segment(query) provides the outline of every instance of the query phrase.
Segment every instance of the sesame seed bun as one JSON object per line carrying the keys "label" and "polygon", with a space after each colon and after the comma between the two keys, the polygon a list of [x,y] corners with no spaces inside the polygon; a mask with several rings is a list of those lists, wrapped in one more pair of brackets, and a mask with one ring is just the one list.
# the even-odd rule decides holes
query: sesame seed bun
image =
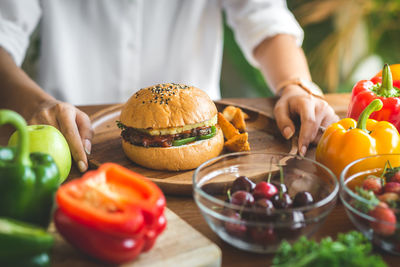
{"label": "sesame seed bun", "polygon": [[[134,128],[149,132],[153,129],[172,129],[189,125],[197,125],[201,123],[207,124],[215,118],[218,112],[214,103],[205,92],[195,87],[178,84],[167,83],[157,85],[142,89],[135,93],[124,105],[121,111],[120,122],[127,127]],[[182,146],[160,147],[147,147],[135,145],[123,139],[122,144],[123,149],[128,158],[140,165],[148,168],[162,170],[173,170],[173,171],[194,169],[207,160],[219,155],[223,149],[224,139],[221,129],[217,126],[217,130],[216,135],[208,139],[196,141]]]}
{"label": "sesame seed bun", "polygon": [[142,89],[131,96],[122,109],[120,117],[120,121],[128,127],[143,129],[154,128],[152,129],[176,127],[193,124],[209,120],[217,114],[216,106],[205,92],[195,87],[178,84],[165,83]]}

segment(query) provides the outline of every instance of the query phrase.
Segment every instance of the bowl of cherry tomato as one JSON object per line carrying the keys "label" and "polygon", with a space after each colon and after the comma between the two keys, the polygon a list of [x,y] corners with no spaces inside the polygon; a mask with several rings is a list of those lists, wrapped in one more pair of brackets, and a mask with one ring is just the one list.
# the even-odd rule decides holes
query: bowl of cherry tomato
{"label": "bowl of cherry tomato", "polygon": [[195,201],[210,228],[222,239],[228,243],[240,249],[260,253],[271,253],[277,250],[282,240],[293,242],[303,235],[310,236],[320,227],[337,202],[339,187],[338,179],[327,167],[313,160],[296,155],[281,153],[253,152],[237,152],[223,155],[212,159],[204,163],[195,170],[193,177],[193,188]]}
{"label": "bowl of cherry tomato", "polygon": [[363,158],[352,162],[344,168],[340,176],[340,185],[341,183],[340,197],[348,216],[354,225],[369,239],[376,245],[387,251],[400,255],[400,226],[399,222],[400,218],[400,154],[382,154]]}

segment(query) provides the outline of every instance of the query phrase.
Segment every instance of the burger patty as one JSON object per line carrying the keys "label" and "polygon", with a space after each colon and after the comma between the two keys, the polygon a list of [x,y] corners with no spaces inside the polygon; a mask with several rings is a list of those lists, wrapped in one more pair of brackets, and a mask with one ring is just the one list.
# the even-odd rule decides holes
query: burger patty
{"label": "burger patty", "polygon": [[124,129],[121,133],[122,138],[126,141],[134,145],[148,147],[171,147],[174,140],[186,139],[187,138],[200,136],[207,135],[211,133],[211,126],[202,126],[204,127],[199,127],[176,134],[166,135],[155,135],[155,136],[147,134],[137,130],[138,129],[128,127]]}

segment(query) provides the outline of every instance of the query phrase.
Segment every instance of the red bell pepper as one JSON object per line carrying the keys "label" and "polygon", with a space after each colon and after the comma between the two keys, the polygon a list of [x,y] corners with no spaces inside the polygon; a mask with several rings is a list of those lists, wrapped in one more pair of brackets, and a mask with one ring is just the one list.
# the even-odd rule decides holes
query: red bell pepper
{"label": "red bell pepper", "polygon": [[381,121],[388,121],[394,125],[400,133],[400,80],[392,80],[392,75],[389,66],[385,64],[382,72],[382,76],[376,76],[369,80],[362,80],[357,83],[352,90],[352,94],[347,116],[356,120],[357,120],[363,110],[375,99],[380,99],[383,103],[383,108],[379,111],[373,112],[369,118]]}
{"label": "red bell pepper", "polygon": [[162,191],[152,182],[143,176],[114,163],[105,163],[96,170],[87,172],[82,178],[73,180],[61,186],[56,193],[56,199],[58,206],[54,216],[54,220],[58,231],[66,240],[79,249],[93,257],[111,263],[122,263],[132,260],[142,252],[151,249],[157,237],[166,228],[166,220],[163,213],[166,202]]}

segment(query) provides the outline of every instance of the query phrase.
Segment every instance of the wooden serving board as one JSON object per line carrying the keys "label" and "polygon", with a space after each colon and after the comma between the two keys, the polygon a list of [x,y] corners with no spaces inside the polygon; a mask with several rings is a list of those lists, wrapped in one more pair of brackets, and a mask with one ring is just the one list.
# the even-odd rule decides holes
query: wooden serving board
{"label": "wooden serving board", "polygon": [[[128,267],[171,267],[180,266],[185,267],[208,266],[212,267],[221,265],[221,251],[218,247],[180,218],[170,210],[166,208],[165,213],[167,221],[167,228],[158,238],[154,246],[150,251],[141,254],[138,258],[131,262],[121,265]],[[109,266],[88,257],[72,247],[60,236],[52,223],[50,230],[56,240],[52,255],[52,266],[57,267],[68,267],[72,266],[76,267]]]}
{"label": "wooden serving board", "polygon": [[[96,168],[101,164],[107,162],[115,162],[147,177],[158,185],[162,189],[165,194],[182,195],[192,195],[192,180],[193,170],[176,172],[153,170],[142,167],[129,160],[124,154],[121,143],[120,130],[115,123],[119,118],[122,104],[117,104],[94,114],[91,118],[95,134],[92,143],[92,152],[89,158],[89,164],[91,168]],[[284,139],[281,135],[272,116],[258,111],[248,107],[241,106],[242,110],[248,114],[250,118],[246,122],[250,146],[252,151],[284,152],[288,153],[293,151],[292,142]],[[228,102],[217,101],[215,104],[220,112],[230,103]],[[226,150],[222,153],[228,153]]]}

